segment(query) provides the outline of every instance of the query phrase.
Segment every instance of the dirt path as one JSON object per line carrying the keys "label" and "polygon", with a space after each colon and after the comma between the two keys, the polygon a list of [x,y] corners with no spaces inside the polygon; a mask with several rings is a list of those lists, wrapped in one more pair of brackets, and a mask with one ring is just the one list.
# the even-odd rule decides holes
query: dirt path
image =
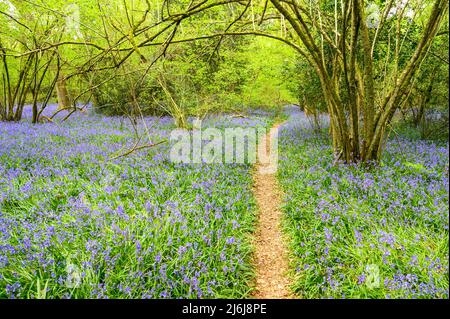
{"label": "dirt path", "polygon": [[[282,213],[280,208],[281,202],[281,195],[276,176],[276,163],[263,163],[259,160],[256,166],[257,170],[254,175],[254,192],[257,202],[258,210],[259,214],[255,242],[256,290],[252,297],[257,298],[277,299],[292,298],[289,288],[290,281],[287,275],[288,267],[288,254],[287,250],[281,229],[281,224]],[[270,143],[263,143],[270,139],[269,133],[259,145],[259,148],[270,145]],[[279,128],[280,124],[274,126],[274,128]]]}

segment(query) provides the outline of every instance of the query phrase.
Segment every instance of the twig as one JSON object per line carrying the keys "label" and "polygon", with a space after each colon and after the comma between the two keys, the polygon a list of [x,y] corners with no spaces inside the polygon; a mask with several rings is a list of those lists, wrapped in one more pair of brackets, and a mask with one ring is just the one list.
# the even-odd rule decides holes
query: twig
{"label": "twig", "polygon": [[109,159],[110,161],[113,160],[126,156],[138,150],[154,147],[156,146],[167,142],[167,140],[163,140],[152,144],[148,144],[139,146],[135,145],[133,148],[126,152]]}

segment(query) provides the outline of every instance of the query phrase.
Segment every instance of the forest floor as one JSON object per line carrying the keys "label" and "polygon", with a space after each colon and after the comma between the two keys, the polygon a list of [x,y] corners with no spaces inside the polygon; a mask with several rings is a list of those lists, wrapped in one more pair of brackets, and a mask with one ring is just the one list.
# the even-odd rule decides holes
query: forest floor
{"label": "forest floor", "polygon": [[[281,210],[281,193],[276,176],[276,164],[271,161],[268,163],[262,163],[258,160],[254,177],[254,192],[258,208],[258,224],[256,232],[255,245],[256,289],[252,297],[264,299],[272,299],[293,298],[289,288],[291,282],[288,276],[289,263],[288,256],[288,251],[281,228],[282,211]],[[270,134],[267,134],[257,147],[269,147],[271,142]],[[277,128],[282,124],[278,124],[273,127]]]}

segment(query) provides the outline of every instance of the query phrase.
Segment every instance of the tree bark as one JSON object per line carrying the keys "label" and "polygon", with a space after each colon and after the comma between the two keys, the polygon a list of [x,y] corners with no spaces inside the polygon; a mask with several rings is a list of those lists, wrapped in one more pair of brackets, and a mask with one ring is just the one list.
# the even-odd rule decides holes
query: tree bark
{"label": "tree bark", "polygon": [[69,108],[71,105],[71,99],[67,88],[66,81],[63,75],[61,75],[56,84],[57,95],[58,99],[58,110],[66,108]]}

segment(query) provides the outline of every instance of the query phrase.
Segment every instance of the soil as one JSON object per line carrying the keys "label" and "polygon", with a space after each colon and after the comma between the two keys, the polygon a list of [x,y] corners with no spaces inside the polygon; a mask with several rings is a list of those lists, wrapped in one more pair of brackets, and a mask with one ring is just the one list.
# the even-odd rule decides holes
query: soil
{"label": "soil", "polygon": [[[281,193],[276,176],[276,163],[269,162],[264,164],[258,161],[254,178],[254,193],[257,201],[258,211],[258,224],[256,232],[255,243],[256,288],[252,297],[266,299],[278,299],[293,298],[289,288],[291,282],[288,275],[289,265],[288,252],[281,228],[282,212],[280,208],[281,204]],[[263,142],[258,147],[268,146],[271,144]],[[265,139],[270,141],[270,135],[266,134]],[[280,124],[274,126],[274,128],[279,128]]]}

